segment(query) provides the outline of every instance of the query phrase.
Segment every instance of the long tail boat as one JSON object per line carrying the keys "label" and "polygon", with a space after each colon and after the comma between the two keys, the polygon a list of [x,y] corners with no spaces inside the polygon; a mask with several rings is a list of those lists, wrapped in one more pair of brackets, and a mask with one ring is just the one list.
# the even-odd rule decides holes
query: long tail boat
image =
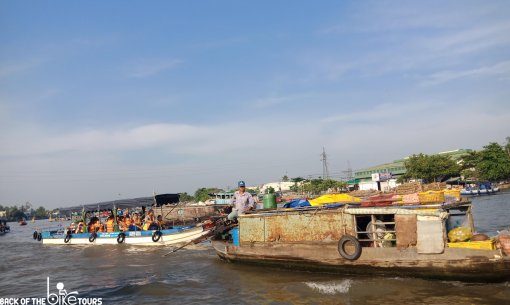
{"label": "long tail boat", "polygon": [[[54,245],[90,245],[125,244],[151,246],[164,245],[175,245],[184,244],[208,234],[211,230],[210,226],[199,223],[198,224],[163,227],[159,227],[154,229],[144,230],[138,229],[121,231],[116,224],[116,229],[112,232],[74,232],[61,225],[53,228],[45,228],[39,229],[33,232],[33,238],[45,244]],[[162,194],[151,197],[145,197],[104,202],[67,208],[62,208],[58,210],[61,215],[80,215],[82,222],[87,223],[86,218],[97,217],[101,217],[105,212],[117,216],[117,211],[120,209],[150,208],[157,207],[167,204],[175,204],[179,202],[179,194]],[[114,222],[117,223],[116,217]]]}

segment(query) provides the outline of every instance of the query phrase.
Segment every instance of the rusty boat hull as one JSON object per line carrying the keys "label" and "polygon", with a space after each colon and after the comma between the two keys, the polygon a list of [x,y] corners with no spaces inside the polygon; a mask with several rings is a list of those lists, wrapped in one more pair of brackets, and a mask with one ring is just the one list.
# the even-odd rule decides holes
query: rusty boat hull
{"label": "rusty boat hull", "polygon": [[399,250],[395,248],[364,248],[360,258],[353,261],[342,258],[338,252],[336,243],[319,243],[297,244],[279,243],[257,244],[239,247],[224,241],[213,241],[213,246],[218,256],[223,260],[228,262],[282,268],[296,270],[353,275],[368,275],[417,277],[446,280],[456,280],[472,282],[500,282],[510,280],[510,258],[502,256],[500,250],[483,250],[446,248],[442,254],[420,254],[413,248]]}

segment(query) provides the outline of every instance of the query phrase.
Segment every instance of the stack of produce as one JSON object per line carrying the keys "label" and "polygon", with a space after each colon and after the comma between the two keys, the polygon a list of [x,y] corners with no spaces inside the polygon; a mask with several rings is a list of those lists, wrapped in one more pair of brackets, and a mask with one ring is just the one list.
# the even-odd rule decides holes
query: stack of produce
{"label": "stack of produce", "polygon": [[506,230],[501,231],[498,236],[499,243],[503,253],[508,256],[510,256],[510,233]]}
{"label": "stack of produce", "polygon": [[392,199],[393,203],[391,204],[396,205],[401,205],[405,204],[403,202],[403,195],[401,195],[393,194]]}
{"label": "stack of produce", "polygon": [[420,203],[418,193],[414,193],[410,194],[402,195],[402,203],[405,205],[415,205]]}
{"label": "stack of produce", "polygon": [[422,205],[423,204],[442,203],[445,202],[445,198],[444,193],[443,191],[425,191],[427,192],[422,192],[418,193],[419,201]]}
{"label": "stack of produce", "polygon": [[352,196],[360,198],[363,198],[379,194],[380,192],[376,190],[356,190],[349,193]]}
{"label": "stack of produce", "polygon": [[367,198],[361,202],[361,206],[364,207],[388,206],[392,205],[393,201],[393,198],[394,194],[378,194],[380,195],[371,196]]}
{"label": "stack of produce", "polygon": [[440,191],[446,188],[446,183],[442,182],[435,182],[433,183],[427,184],[423,184],[422,187],[422,191],[426,192],[427,191]]}
{"label": "stack of produce", "polygon": [[422,191],[422,187],[421,183],[417,182],[410,182],[412,183],[407,183],[400,185],[398,185],[395,189],[396,194],[399,195],[404,195],[416,193]]}
{"label": "stack of produce", "polygon": [[459,189],[446,189],[442,192],[444,192],[445,200],[445,202],[450,203],[460,201],[461,198],[460,191]]}

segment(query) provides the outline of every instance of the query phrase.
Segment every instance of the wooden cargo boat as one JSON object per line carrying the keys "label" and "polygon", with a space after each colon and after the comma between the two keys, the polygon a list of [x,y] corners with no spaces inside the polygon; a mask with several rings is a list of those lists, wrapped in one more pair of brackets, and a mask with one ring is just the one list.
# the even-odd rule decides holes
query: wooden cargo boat
{"label": "wooden cargo boat", "polygon": [[487,249],[456,248],[448,247],[447,234],[451,229],[462,226],[474,229],[470,203],[458,203],[450,205],[439,205],[404,207],[395,206],[385,207],[363,207],[346,205],[339,208],[314,208],[266,212],[243,215],[239,217],[239,230],[232,241],[215,240],[212,245],[220,258],[230,262],[237,262],[334,273],[355,274],[374,274],[404,276],[412,276],[473,281],[502,281],[510,279],[510,257],[504,255],[503,251],[494,249],[493,243],[489,242]]}

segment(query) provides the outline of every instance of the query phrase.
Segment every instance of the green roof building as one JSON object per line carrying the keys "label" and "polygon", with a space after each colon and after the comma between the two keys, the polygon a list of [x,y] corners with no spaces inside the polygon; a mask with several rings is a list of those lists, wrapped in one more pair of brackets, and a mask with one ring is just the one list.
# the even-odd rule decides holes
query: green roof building
{"label": "green roof building", "polygon": [[[404,161],[410,157],[406,157],[406,158],[383,164],[371,167],[361,169],[354,172],[354,177],[356,181],[359,181],[359,189],[363,190],[378,189],[377,182],[372,181],[372,174],[390,173],[393,178],[388,181],[382,186],[383,191],[386,188],[391,188],[396,186],[396,180],[399,176],[403,175],[406,171],[404,164]],[[453,160],[457,160],[469,153],[473,151],[470,149],[458,149],[456,150],[447,151],[436,153],[439,155],[446,155],[450,156]]]}

